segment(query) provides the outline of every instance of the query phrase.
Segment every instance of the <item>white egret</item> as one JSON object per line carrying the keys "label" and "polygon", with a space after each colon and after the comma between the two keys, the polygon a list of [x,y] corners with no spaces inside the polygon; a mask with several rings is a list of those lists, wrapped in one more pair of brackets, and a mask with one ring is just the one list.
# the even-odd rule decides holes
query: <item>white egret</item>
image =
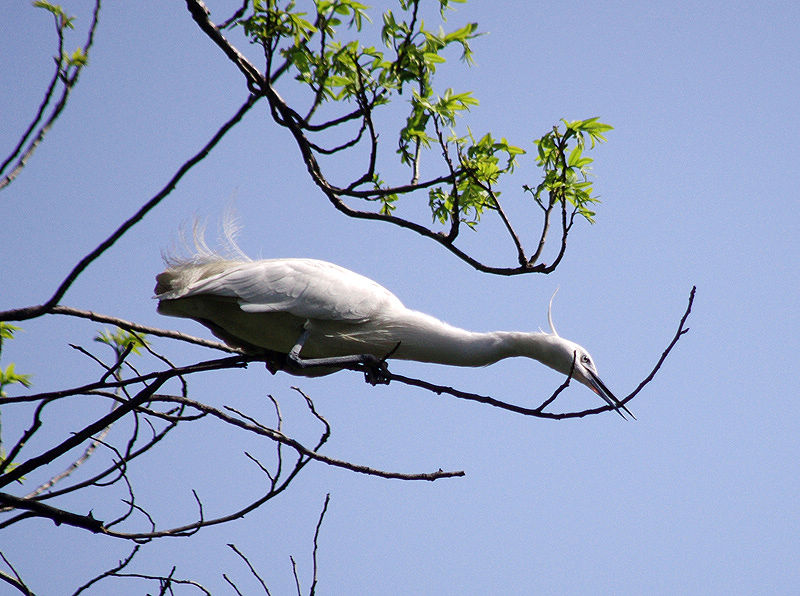
{"label": "white egret", "polygon": [[[252,261],[243,255],[230,259],[199,248],[199,255],[187,260],[167,259],[168,268],[157,276],[158,313],[197,320],[228,344],[252,352],[264,349],[284,354],[301,368],[300,374],[326,374],[336,369],[336,365],[368,355],[380,361],[387,357],[448,365],[478,367],[491,364],[505,358],[520,356],[534,359],[586,385],[622,416],[622,410],[633,416],[600,380],[591,357],[583,347],[557,335],[548,310],[551,333],[539,332],[498,331],[481,333],[457,328],[426,314],[406,308],[394,294],[374,281],[332,263],[313,259],[289,258]],[[302,369],[303,363],[331,365],[323,369]]]}

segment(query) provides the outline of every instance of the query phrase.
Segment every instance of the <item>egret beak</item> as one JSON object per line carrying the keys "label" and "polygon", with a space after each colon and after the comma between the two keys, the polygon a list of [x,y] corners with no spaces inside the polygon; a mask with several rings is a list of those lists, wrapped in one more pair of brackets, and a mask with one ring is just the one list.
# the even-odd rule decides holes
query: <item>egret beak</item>
{"label": "egret beak", "polygon": [[626,406],[617,399],[604,384],[597,375],[590,371],[589,374],[589,378],[590,386],[606,403],[617,411],[619,415],[625,419],[625,416],[622,411],[628,414],[632,419],[636,420],[636,417],[628,410]]}

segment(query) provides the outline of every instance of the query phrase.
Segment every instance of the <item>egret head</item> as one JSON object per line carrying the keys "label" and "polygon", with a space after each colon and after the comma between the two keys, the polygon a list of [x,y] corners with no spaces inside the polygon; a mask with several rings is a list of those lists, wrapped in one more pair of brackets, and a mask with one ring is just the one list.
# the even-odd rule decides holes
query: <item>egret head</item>
{"label": "egret head", "polygon": [[588,387],[619,413],[624,418],[623,411],[635,419],[634,415],[616,398],[600,379],[594,361],[586,349],[574,342],[560,337],[557,333],[552,320],[551,312],[554,293],[548,308],[548,321],[552,332],[548,336],[550,347],[549,351],[550,360],[549,365],[556,370],[578,381]]}

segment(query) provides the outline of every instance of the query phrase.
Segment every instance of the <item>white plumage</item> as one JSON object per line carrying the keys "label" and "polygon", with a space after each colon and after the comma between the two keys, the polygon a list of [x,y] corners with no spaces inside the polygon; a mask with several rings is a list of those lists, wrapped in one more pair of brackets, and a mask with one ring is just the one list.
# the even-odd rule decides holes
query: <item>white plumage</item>
{"label": "white plumage", "polygon": [[[319,260],[294,258],[251,261],[245,257],[230,259],[206,254],[191,260],[170,262],[167,270],[157,276],[156,295],[159,301],[158,312],[167,315],[195,319],[228,344],[254,352],[265,349],[303,359],[320,359],[368,354],[381,359],[385,357],[460,366],[484,366],[505,358],[519,356],[535,359],[565,375],[569,375],[590,388],[622,415],[621,409],[631,414],[600,381],[591,357],[584,348],[557,335],[548,314],[552,333],[500,331],[480,333],[457,328],[426,314],[406,308],[393,293],[370,279],[331,263]],[[336,367],[318,370],[322,375]]]}

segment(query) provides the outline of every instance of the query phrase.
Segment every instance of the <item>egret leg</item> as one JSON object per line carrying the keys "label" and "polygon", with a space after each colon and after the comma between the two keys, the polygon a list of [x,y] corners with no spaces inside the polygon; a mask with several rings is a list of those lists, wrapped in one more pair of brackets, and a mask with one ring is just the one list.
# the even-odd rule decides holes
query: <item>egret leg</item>
{"label": "egret leg", "polygon": [[362,354],[343,356],[319,358],[304,358],[299,355],[311,332],[308,328],[304,328],[296,343],[287,355],[288,368],[294,366],[300,369],[319,368],[349,369],[364,371],[365,380],[372,385],[389,383],[388,370],[386,363],[386,358],[381,359],[371,354]]}
{"label": "egret leg", "polygon": [[300,356],[300,352],[304,345],[310,335],[310,331],[308,328],[304,327],[303,331],[295,344],[288,354],[289,358],[294,361],[298,361],[301,360]]}

